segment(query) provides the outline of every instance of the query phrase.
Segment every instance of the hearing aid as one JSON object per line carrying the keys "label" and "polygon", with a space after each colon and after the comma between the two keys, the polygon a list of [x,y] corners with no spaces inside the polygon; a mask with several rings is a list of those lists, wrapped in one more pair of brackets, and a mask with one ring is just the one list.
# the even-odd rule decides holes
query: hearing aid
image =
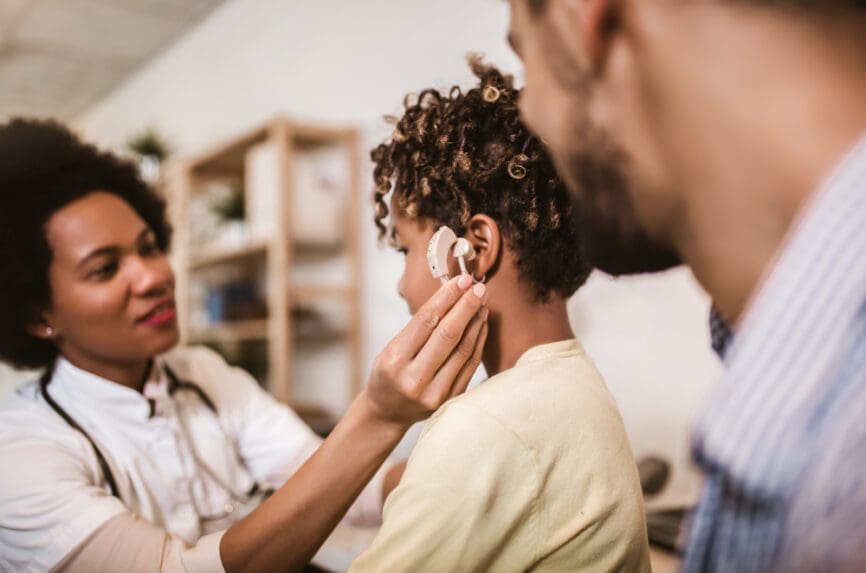
{"label": "hearing aid", "polygon": [[466,275],[471,276],[466,266],[466,260],[474,260],[475,252],[470,242],[464,238],[458,238],[450,228],[442,225],[434,234],[429,243],[427,254],[428,265],[434,278],[438,278],[443,285],[449,280],[448,267],[448,255],[457,258],[461,273]]}
{"label": "hearing aid", "polygon": [[458,259],[458,263],[462,274],[469,275],[470,274],[466,266],[466,261],[470,261],[474,259],[476,254],[474,249],[471,244],[467,239],[461,237],[457,239],[452,250],[452,255]]}

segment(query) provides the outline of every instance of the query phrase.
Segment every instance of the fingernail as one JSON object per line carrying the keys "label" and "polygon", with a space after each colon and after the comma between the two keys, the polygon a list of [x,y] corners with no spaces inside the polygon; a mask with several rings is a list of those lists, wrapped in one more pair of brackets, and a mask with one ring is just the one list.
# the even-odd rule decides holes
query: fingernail
{"label": "fingernail", "polygon": [[477,283],[473,288],[473,292],[478,298],[482,298],[484,295],[486,291],[486,286],[481,283]]}
{"label": "fingernail", "polygon": [[457,283],[460,289],[467,290],[472,283],[472,278],[467,275],[461,275]]}

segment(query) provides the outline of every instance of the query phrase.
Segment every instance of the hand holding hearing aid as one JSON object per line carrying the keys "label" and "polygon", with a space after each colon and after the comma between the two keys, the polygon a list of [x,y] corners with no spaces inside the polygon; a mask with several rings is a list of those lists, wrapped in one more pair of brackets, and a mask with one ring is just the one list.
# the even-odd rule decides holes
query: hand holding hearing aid
{"label": "hand holding hearing aid", "polygon": [[475,250],[467,239],[457,237],[453,230],[446,226],[441,226],[434,234],[429,243],[427,254],[428,265],[434,278],[438,278],[443,285],[449,280],[448,261],[449,255],[457,259],[462,274],[470,276],[475,283],[484,282],[484,277],[478,281],[467,269],[466,262],[475,259]]}

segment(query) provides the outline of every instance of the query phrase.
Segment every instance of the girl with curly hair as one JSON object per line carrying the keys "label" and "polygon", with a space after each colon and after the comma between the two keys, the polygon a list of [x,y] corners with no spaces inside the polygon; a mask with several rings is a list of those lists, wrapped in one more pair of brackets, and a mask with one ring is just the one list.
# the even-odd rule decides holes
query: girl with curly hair
{"label": "girl with curly hair", "polygon": [[475,252],[466,270],[488,289],[488,337],[481,356],[489,378],[474,389],[446,403],[428,422],[399,484],[385,506],[384,523],[371,548],[354,563],[351,571],[509,571],[546,570],[649,571],[647,536],[638,474],[619,412],[602,379],[570,328],[565,302],[585,281],[591,270],[581,254],[576,214],[543,146],[521,123],[513,80],[473,57],[469,64],[480,82],[466,93],[457,87],[444,94],[432,88],[407,98],[391,139],[373,149],[376,219],[380,233],[405,255],[405,269],[398,288],[413,314],[438,287],[427,265],[427,243],[443,224],[470,243]]}

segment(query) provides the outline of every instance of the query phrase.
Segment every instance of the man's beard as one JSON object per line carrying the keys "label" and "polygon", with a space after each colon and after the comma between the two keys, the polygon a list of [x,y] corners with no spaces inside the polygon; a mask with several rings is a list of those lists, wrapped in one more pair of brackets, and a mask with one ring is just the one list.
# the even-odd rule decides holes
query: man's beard
{"label": "man's beard", "polygon": [[640,227],[629,191],[625,155],[615,147],[607,135],[585,123],[577,132],[567,153],[557,158],[557,167],[570,192],[579,230],[582,249],[587,260],[595,267],[613,276],[663,271],[682,264],[681,256],[672,248],[652,238]]}

